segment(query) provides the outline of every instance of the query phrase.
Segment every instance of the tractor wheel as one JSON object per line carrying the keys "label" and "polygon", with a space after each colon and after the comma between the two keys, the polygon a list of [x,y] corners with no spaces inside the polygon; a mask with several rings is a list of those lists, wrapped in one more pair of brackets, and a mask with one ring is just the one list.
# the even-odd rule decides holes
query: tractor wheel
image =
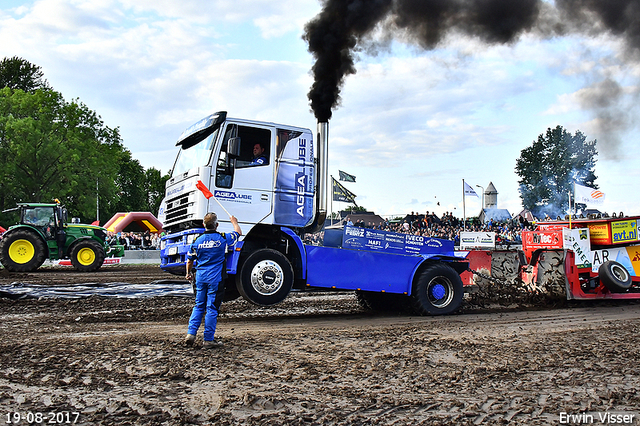
{"label": "tractor wheel", "polygon": [[611,293],[624,293],[630,288],[632,281],[630,274],[622,264],[614,261],[606,261],[599,267],[598,272],[600,280]]}
{"label": "tractor wheel", "polygon": [[0,239],[0,262],[8,271],[15,272],[30,272],[40,267],[43,263],[46,257],[46,247],[43,240],[33,231],[25,229],[16,229],[16,230],[5,233],[2,239]]}
{"label": "tractor wheel", "polygon": [[243,263],[239,274],[236,275],[236,284],[238,291],[245,299],[254,304],[262,306],[267,306],[276,304],[284,300],[289,293],[293,285],[294,274],[293,269],[288,259],[278,251],[270,249],[261,249],[249,255]]}
{"label": "tractor wheel", "polygon": [[71,262],[75,269],[82,272],[91,272],[95,271],[101,267],[105,258],[105,253],[103,247],[97,242],[93,240],[82,240],[73,246],[71,253]]}
{"label": "tractor wheel", "polygon": [[417,313],[421,315],[440,315],[452,313],[458,309],[462,302],[464,290],[462,280],[456,271],[448,265],[442,264],[434,264],[429,266],[421,272],[413,286],[413,291],[411,297],[412,306]]}

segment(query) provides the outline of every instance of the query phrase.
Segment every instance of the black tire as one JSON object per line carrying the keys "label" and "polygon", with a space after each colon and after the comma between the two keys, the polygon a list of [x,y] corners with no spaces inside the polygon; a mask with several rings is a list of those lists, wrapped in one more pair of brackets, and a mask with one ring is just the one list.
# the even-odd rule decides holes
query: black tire
{"label": "black tire", "polygon": [[363,309],[381,312],[402,312],[408,310],[410,307],[410,298],[407,296],[402,294],[386,293],[357,290],[356,293],[357,302]]}
{"label": "black tire", "polygon": [[105,257],[105,252],[102,246],[97,242],[93,240],[81,240],[73,246],[71,253],[71,262],[75,269],[82,272],[92,272],[98,270],[103,264]]}
{"label": "black tire", "polygon": [[452,313],[458,309],[462,303],[463,293],[463,284],[461,278],[455,270],[449,266],[444,264],[432,264],[422,271],[415,281],[413,287],[413,291],[411,297],[411,304],[417,314],[424,315],[440,315]]}
{"label": "black tire", "polygon": [[0,262],[8,271],[15,272],[29,272],[37,269],[42,265],[47,256],[46,246],[41,237],[34,231],[22,228],[19,228],[5,233],[0,241]]}
{"label": "black tire", "polygon": [[624,293],[631,287],[632,281],[631,276],[623,265],[614,261],[606,261],[599,267],[598,272],[600,280],[611,293]]}
{"label": "black tire", "polygon": [[292,266],[287,258],[279,252],[271,249],[261,249],[249,255],[242,265],[240,272],[236,277],[236,286],[240,294],[248,301],[254,304],[262,306],[268,306],[276,304],[280,302],[286,298],[292,288],[294,275]]}

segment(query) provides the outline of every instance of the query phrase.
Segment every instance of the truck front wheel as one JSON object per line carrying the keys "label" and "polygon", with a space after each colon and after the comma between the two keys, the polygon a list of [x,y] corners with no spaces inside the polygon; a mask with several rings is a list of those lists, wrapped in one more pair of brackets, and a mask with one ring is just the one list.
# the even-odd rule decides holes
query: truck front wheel
{"label": "truck front wheel", "polygon": [[448,265],[442,264],[432,264],[422,271],[413,286],[413,291],[411,297],[412,306],[417,313],[421,315],[440,315],[452,313],[458,309],[461,305],[464,291],[462,281],[456,271]]}
{"label": "truck front wheel", "polygon": [[95,271],[101,267],[105,258],[105,253],[103,247],[95,241],[91,240],[84,240],[77,243],[73,248],[71,252],[71,262],[75,269],[82,272],[91,272]]}
{"label": "truck front wheel", "polygon": [[8,271],[15,272],[30,272],[40,267],[46,258],[45,245],[43,241],[35,232],[24,229],[16,229],[5,234],[0,241],[0,262]]}
{"label": "truck front wheel", "polygon": [[249,255],[242,265],[240,273],[237,277],[236,285],[239,292],[245,299],[254,304],[262,306],[267,306],[279,303],[286,298],[292,288],[294,275],[292,266],[287,258],[279,252],[271,249],[261,249]]}

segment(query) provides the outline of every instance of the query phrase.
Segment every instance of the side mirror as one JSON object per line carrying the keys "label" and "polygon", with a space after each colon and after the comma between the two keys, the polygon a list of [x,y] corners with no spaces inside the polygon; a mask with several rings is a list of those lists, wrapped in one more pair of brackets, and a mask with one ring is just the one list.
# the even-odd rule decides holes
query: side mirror
{"label": "side mirror", "polygon": [[229,139],[227,147],[227,154],[228,154],[230,158],[236,158],[240,156],[241,150],[241,138],[239,137],[233,137]]}

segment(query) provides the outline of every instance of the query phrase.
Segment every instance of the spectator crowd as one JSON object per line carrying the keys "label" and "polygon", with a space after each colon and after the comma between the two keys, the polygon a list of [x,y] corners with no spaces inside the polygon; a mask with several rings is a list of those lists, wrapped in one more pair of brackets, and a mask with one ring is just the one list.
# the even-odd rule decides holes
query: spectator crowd
{"label": "spectator crowd", "polygon": [[[413,212],[402,219],[391,220],[387,219],[377,225],[372,222],[359,221],[355,223],[348,221],[344,224],[348,225],[393,232],[417,235],[427,237],[453,240],[455,245],[459,245],[461,232],[496,232],[496,245],[516,245],[521,244],[521,233],[523,229],[533,229],[534,225],[522,217],[518,216],[512,219],[504,221],[496,221],[490,220],[483,224],[478,218],[468,219],[465,227],[462,220],[456,217],[450,212],[445,212],[440,218],[433,212],[426,211],[426,214],[418,214]],[[305,242],[313,244],[321,244],[323,233],[318,233],[305,236]]]}
{"label": "spectator crowd", "polygon": [[154,250],[159,249],[161,235],[147,231],[142,233],[136,232],[117,232],[119,233],[108,232],[107,241],[110,245],[115,245],[119,244],[124,246],[125,250]]}

